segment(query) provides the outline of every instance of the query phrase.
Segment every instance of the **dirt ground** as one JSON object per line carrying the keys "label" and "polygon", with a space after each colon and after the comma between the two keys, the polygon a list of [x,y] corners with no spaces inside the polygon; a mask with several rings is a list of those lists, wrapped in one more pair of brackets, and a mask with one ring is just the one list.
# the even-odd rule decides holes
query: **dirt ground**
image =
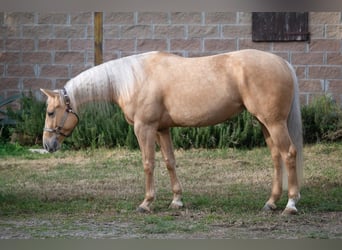
{"label": "dirt ground", "polygon": [[[159,239],[302,239],[306,238],[325,239],[342,239],[342,212],[327,212],[308,216],[303,215],[291,216],[281,216],[280,214],[264,215],[265,217],[269,217],[270,221],[255,222],[243,219],[226,222],[214,223],[207,225],[202,231],[177,232],[173,231],[170,233],[164,231],[152,233],[146,231],[147,225],[138,222],[114,220],[110,221],[99,221],[98,218],[86,218],[83,220],[74,220],[70,221],[66,224],[67,218],[57,220],[46,218],[29,218],[17,220],[5,219],[0,219],[0,224],[1,228],[0,239],[62,238],[67,239],[132,239],[136,238]],[[176,222],[196,225],[202,215],[184,215],[183,212],[174,214]]]}

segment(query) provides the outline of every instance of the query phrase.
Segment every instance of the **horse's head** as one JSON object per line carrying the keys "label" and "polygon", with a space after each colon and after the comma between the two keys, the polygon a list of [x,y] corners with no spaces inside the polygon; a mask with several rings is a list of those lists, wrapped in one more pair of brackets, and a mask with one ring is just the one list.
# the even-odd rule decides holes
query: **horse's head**
{"label": "horse's head", "polygon": [[43,145],[46,150],[52,153],[59,149],[64,138],[70,136],[73,130],[78,123],[79,119],[76,113],[72,109],[70,105],[70,100],[67,94],[65,89],[60,90],[56,91],[41,89],[42,92],[48,97],[47,102],[47,107],[45,123],[43,137]]}

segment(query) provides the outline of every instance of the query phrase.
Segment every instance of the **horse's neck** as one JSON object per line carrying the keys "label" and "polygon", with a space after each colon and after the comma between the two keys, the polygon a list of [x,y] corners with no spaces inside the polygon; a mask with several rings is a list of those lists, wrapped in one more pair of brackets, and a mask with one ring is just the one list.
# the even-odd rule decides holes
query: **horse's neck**
{"label": "horse's neck", "polygon": [[74,78],[69,81],[65,86],[65,88],[70,99],[71,105],[74,110],[78,110],[80,106],[87,103],[96,102],[115,102],[115,94],[113,91],[112,83],[106,72],[104,72],[103,66],[100,67],[98,66],[83,72]]}
{"label": "horse's neck", "polygon": [[144,59],[150,55],[152,55],[157,52],[146,53],[110,61],[85,71],[69,81],[65,87],[69,94],[70,91],[70,99],[75,102],[75,110],[80,105],[87,102],[97,101],[112,102],[116,103],[121,102],[130,102],[134,92],[138,90],[139,84],[143,81],[145,72],[142,65],[144,64]]}

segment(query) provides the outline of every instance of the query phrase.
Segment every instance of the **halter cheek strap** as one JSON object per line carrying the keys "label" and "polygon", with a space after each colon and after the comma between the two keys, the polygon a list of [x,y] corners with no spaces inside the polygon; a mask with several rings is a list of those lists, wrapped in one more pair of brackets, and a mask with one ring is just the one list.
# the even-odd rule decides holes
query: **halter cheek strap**
{"label": "halter cheek strap", "polygon": [[68,96],[65,88],[63,88],[61,93],[63,97],[64,101],[66,105],[66,109],[61,120],[59,125],[55,128],[44,128],[44,131],[51,132],[49,133],[54,133],[57,135],[61,135],[65,137],[69,137],[72,133],[73,132],[72,130],[69,134],[65,134],[62,132],[61,131],[63,128],[69,114],[73,114],[76,117],[77,121],[76,125],[78,124],[79,120],[77,113],[75,113],[72,109],[70,105],[70,100],[69,96]]}

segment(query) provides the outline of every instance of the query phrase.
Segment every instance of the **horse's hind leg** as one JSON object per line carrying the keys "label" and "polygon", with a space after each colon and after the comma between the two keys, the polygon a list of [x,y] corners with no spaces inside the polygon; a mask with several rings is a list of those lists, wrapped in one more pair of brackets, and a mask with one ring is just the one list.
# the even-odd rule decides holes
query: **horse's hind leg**
{"label": "horse's hind leg", "polygon": [[170,205],[171,208],[177,209],[183,207],[183,204],[181,200],[182,194],[182,188],[176,174],[176,164],[170,133],[169,129],[164,129],[166,130],[158,131],[157,136],[158,142],[161,148],[161,151],[167,168],[170,176],[171,181],[171,185],[173,193],[173,199]]}
{"label": "horse's hind leg", "polygon": [[267,126],[268,130],[274,146],[278,149],[282,159],[286,167],[288,175],[288,197],[289,199],[286,208],[283,213],[286,214],[292,214],[297,213],[296,204],[300,198],[299,189],[296,170],[296,153],[297,155],[296,149],[290,138],[286,123],[287,122],[280,122],[275,124]]}
{"label": "horse's hind leg", "polygon": [[263,210],[268,211],[277,209],[276,208],[276,203],[280,198],[282,194],[282,162],[280,153],[278,149],[274,144],[272,140],[268,131],[265,126],[261,124],[262,126],[262,130],[267,144],[270,150],[274,167],[274,172],[271,195],[269,199],[266,203],[263,209]]}

